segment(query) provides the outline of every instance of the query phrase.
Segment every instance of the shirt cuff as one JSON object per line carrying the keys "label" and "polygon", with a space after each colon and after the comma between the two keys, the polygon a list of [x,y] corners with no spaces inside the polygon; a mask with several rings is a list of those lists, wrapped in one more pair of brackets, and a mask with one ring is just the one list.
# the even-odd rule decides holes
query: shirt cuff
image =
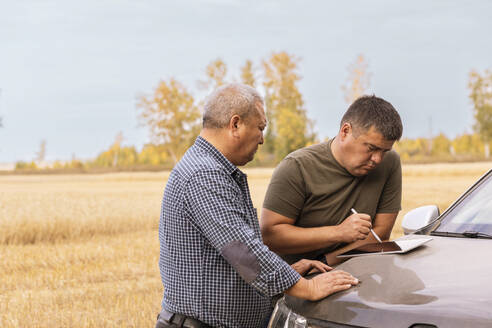
{"label": "shirt cuff", "polygon": [[255,281],[252,282],[252,286],[254,287],[264,294],[270,297],[280,294],[291,287],[300,280],[301,276],[298,272],[294,270],[291,266],[282,260],[279,259],[278,263],[276,263],[278,269],[268,273],[262,270],[262,271]]}

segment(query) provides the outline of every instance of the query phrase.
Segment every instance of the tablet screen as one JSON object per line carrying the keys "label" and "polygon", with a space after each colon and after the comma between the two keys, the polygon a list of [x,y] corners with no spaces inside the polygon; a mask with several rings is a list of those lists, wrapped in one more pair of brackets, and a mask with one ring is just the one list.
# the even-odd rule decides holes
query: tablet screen
{"label": "tablet screen", "polygon": [[337,256],[348,256],[368,254],[379,253],[393,252],[402,250],[395,241],[386,241],[382,243],[376,243],[366,244],[346,252]]}

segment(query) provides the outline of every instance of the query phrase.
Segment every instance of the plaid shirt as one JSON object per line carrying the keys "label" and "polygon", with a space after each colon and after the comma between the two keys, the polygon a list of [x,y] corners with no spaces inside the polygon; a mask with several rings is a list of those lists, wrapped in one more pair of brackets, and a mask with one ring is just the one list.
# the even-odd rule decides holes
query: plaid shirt
{"label": "plaid shirt", "polygon": [[300,275],[263,244],[256,213],[251,200],[246,175],[230,162],[215,147],[199,136],[196,141],[172,171],[164,192],[159,229],[160,249],[160,257],[159,264],[164,290],[162,305],[166,310],[187,315],[215,327],[260,327],[271,313],[271,296],[279,294],[293,285],[300,279]]}

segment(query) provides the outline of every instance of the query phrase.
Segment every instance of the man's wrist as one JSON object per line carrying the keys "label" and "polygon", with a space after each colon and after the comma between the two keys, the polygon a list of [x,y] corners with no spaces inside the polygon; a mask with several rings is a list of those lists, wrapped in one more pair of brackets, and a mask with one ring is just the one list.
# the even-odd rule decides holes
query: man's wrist
{"label": "man's wrist", "polygon": [[325,227],[326,231],[325,235],[326,237],[326,241],[327,245],[337,243],[344,242],[343,237],[343,233],[342,233],[339,225],[334,225],[336,226],[327,226]]}
{"label": "man's wrist", "polygon": [[299,298],[309,300],[312,298],[314,286],[313,288],[313,281],[301,277],[294,285],[285,291],[286,294]]}

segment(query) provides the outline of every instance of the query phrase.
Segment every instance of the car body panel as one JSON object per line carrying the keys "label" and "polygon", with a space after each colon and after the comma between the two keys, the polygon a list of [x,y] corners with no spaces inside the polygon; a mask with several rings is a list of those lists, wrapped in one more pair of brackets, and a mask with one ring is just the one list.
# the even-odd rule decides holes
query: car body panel
{"label": "car body panel", "polygon": [[[491,251],[492,241],[486,239],[454,238],[433,236],[431,241],[405,254],[377,255],[352,258],[336,267],[351,273],[362,282],[358,285],[344,292],[338,293],[318,302],[312,302],[286,296],[286,304],[295,312],[309,318],[366,327],[408,327],[416,323],[434,324],[439,327],[492,327],[492,287],[490,283],[492,270]],[[420,236],[410,235],[402,238],[423,238]]]}

